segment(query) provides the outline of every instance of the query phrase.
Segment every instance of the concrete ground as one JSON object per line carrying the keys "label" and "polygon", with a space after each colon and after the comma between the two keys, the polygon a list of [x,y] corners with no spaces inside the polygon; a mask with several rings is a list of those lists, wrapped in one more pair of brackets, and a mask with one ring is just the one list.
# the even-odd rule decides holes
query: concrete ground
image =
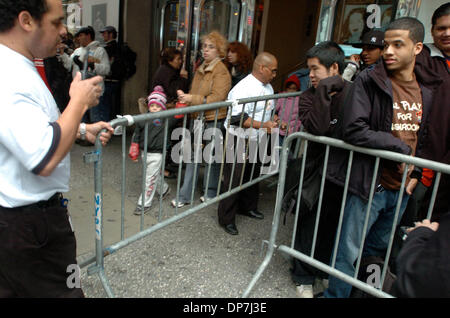
{"label": "concrete ground", "polygon": [[[265,220],[256,220],[238,215],[236,222],[239,232],[237,236],[228,235],[217,223],[217,203],[161,229],[105,258],[105,272],[115,297],[139,298],[240,298],[265,256],[261,252],[263,240],[268,240],[270,235],[277,186],[271,186],[278,178],[270,178],[261,183],[260,190],[259,210],[265,214]],[[66,195],[69,199],[69,210],[72,217],[78,244],[77,254],[80,261],[93,254],[95,243],[94,210],[94,165],[83,163],[83,153],[93,151],[95,147],[83,147],[75,145],[71,153],[72,176],[71,181],[71,190]],[[104,220],[104,247],[120,241],[121,205],[121,137],[115,136],[104,150],[103,178],[104,188],[103,206]],[[251,293],[249,297],[268,298],[289,298],[296,297],[294,285],[291,280],[289,272],[290,264],[286,256],[276,252],[271,262]],[[127,157],[126,169],[127,173],[126,187],[124,232],[126,239],[140,230],[140,217],[133,214],[142,183],[141,163],[132,163]],[[97,298],[107,296],[97,275],[88,276],[87,267],[82,268],[82,286],[86,297]],[[293,217],[288,215],[286,225],[281,224],[277,238],[277,244],[290,245]],[[172,191],[163,202],[163,217],[174,216],[175,210],[168,204],[176,195],[176,179],[167,179]],[[158,216],[159,201],[154,198],[154,205],[158,206],[145,215],[145,228],[158,223]],[[199,204],[200,191],[195,196],[195,204]],[[190,207],[186,206],[178,211],[184,211]],[[129,144],[127,140],[127,152]]]}

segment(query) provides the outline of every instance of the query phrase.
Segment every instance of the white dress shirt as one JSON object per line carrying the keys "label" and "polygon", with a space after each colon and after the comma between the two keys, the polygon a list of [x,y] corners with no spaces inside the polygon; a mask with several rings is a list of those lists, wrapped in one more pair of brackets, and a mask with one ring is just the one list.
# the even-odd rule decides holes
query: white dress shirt
{"label": "white dress shirt", "polygon": [[[239,115],[244,111],[250,118],[263,123],[271,120],[275,106],[275,102],[272,100],[266,100],[255,103],[239,104],[237,107],[233,106],[229,108],[226,120],[225,121],[225,127],[231,135],[241,135],[240,132],[245,131],[245,136],[253,139],[257,139],[257,133],[264,134],[264,131],[260,129],[248,128],[244,130],[232,125],[228,129],[228,123],[231,117]],[[233,87],[233,88],[228,95],[228,101],[232,101],[247,98],[260,96],[273,95],[274,93],[273,87],[269,84],[264,84],[251,74],[250,74]]]}

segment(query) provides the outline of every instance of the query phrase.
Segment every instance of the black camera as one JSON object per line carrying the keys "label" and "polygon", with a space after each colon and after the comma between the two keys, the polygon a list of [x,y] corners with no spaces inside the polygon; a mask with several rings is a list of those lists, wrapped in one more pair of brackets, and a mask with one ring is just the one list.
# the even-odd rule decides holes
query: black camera
{"label": "black camera", "polygon": [[73,60],[75,64],[79,67],[82,76],[82,80],[85,80],[96,76],[97,75],[96,73],[89,70],[89,65],[87,57],[84,62],[83,64],[79,58],[79,56],[74,56]]}
{"label": "black camera", "polygon": [[407,238],[409,233],[408,232],[409,227],[405,226],[400,226],[399,230],[399,234],[401,238],[403,241]]}
{"label": "black camera", "polygon": [[81,72],[82,78],[82,80],[85,80],[96,76],[96,73],[93,72],[88,70],[82,70]]}

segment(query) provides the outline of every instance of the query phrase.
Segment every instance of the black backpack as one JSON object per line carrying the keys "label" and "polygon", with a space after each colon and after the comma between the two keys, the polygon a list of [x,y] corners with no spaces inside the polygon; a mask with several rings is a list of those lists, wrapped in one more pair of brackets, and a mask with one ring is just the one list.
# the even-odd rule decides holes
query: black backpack
{"label": "black backpack", "polygon": [[117,54],[111,67],[112,69],[112,75],[114,79],[127,80],[133,76],[136,72],[136,62],[137,54],[129,47],[127,43],[123,43],[120,47]]}

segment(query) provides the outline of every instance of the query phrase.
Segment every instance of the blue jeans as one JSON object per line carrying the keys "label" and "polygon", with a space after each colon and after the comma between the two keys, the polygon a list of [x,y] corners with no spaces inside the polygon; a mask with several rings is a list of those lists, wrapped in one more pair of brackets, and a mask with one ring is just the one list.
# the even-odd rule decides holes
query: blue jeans
{"label": "blue jeans", "polygon": [[[180,188],[180,192],[179,201],[185,203],[190,202],[193,186],[195,189],[199,170],[201,169],[201,165],[197,163],[197,174],[194,178],[195,163],[187,163],[182,187]],[[221,163],[211,163],[211,168],[209,176],[209,186],[207,187],[207,191],[206,198],[210,199],[216,197],[219,180],[220,171]],[[202,193],[204,192],[206,185],[208,169],[210,168],[208,163],[204,168],[203,184]]]}
{"label": "blue jeans", "polygon": [[119,83],[105,81],[105,86],[103,94],[100,98],[99,103],[97,106],[90,109],[90,118],[92,123],[100,121],[110,122],[111,118],[111,113],[114,108],[114,101],[116,90],[120,88]]}
{"label": "blue jeans", "polygon": [[[194,163],[194,151],[191,151],[191,157],[192,163],[187,163],[186,166],[184,178],[182,186],[180,189],[179,202],[186,203],[191,201],[192,189],[195,189],[198,175],[201,165],[198,163]],[[208,186],[206,186],[208,175],[209,163],[206,164],[204,168],[203,185],[202,191],[203,193],[207,187],[206,198],[213,198],[217,196],[217,191],[219,182],[221,163],[215,161],[211,163]],[[214,128],[214,121],[206,122],[205,129]],[[222,119],[217,121],[217,127],[219,128],[223,126],[224,119]],[[197,173],[194,177],[195,165],[197,165]],[[217,139],[219,136],[216,136]]]}
{"label": "blue jeans", "polygon": [[282,147],[283,145],[284,140],[286,137],[285,135],[281,135],[280,133],[279,138],[279,146]]}
{"label": "blue jeans", "polygon": [[95,122],[103,121],[108,122],[110,119],[110,105],[107,104],[106,97],[104,93],[100,98],[99,103],[98,105],[90,109],[90,118],[92,123],[97,123]]}
{"label": "blue jeans", "polygon": [[[355,275],[355,268],[354,264],[358,257],[363,231],[367,208],[367,203],[358,196],[350,194],[345,205],[342,227],[336,258],[335,268],[340,271],[352,277]],[[363,256],[383,256],[388,246],[395,214],[395,211],[400,192],[396,191],[383,190],[385,191],[375,193],[373,199],[369,217],[363,252]],[[331,275],[330,276],[328,289],[324,293],[324,297],[329,298],[349,298],[353,286],[344,282]],[[397,222],[398,224],[405,209],[410,195],[404,193]]]}

